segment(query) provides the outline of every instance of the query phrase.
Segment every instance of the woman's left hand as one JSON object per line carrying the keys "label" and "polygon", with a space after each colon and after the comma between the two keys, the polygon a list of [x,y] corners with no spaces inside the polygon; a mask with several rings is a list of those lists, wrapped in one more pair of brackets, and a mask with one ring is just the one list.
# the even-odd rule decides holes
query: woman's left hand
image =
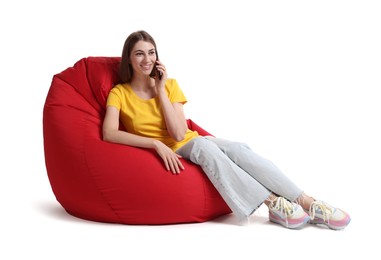
{"label": "woman's left hand", "polygon": [[154,143],[154,148],[158,154],[162,159],[164,161],[165,167],[168,170],[166,171],[170,171],[174,174],[179,174],[181,170],[184,170],[184,167],[180,160],[181,156],[172,151],[170,148],[160,141],[156,140],[152,143]]}

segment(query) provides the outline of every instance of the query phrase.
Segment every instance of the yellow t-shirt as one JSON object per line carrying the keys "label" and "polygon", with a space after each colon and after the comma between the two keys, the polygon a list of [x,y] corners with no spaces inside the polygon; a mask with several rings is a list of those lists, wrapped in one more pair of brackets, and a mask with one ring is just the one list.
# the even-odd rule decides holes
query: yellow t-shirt
{"label": "yellow t-shirt", "polygon": [[[171,137],[168,133],[158,97],[147,100],[140,98],[133,90],[129,84],[125,83],[126,84],[119,84],[112,88],[107,99],[107,106],[115,106],[120,112],[120,119],[127,132],[141,136],[152,138],[159,140],[175,151],[185,144],[193,138],[199,135],[196,131],[187,130],[185,137],[182,141],[178,142]],[[175,79],[167,79],[165,86],[166,92],[171,103],[181,103],[185,104],[187,101],[183,93]]]}

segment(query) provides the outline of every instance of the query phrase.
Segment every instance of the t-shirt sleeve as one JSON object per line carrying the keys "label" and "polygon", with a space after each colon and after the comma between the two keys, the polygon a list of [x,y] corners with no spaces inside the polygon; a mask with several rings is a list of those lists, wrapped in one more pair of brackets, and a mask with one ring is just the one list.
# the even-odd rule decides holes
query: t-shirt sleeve
{"label": "t-shirt sleeve", "polygon": [[113,106],[117,108],[119,111],[121,108],[121,103],[120,92],[118,88],[115,87],[111,89],[108,96],[106,105],[109,106]]}
{"label": "t-shirt sleeve", "polygon": [[172,80],[167,81],[167,86],[168,96],[172,104],[173,103],[180,103],[184,104],[188,101],[187,100],[184,94],[175,79],[170,79]]}

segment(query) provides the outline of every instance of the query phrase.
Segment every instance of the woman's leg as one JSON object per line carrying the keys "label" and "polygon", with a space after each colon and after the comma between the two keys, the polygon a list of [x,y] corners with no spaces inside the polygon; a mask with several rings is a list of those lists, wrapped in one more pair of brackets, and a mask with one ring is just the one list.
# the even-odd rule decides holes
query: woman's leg
{"label": "woman's leg", "polygon": [[[330,205],[325,202],[316,200],[312,197],[306,194],[299,188],[270,161],[261,157],[255,153],[245,144],[212,137],[206,138],[216,144],[231,160],[265,187],[269,190],[277,195],[285,198],[300,205],[310,215],[311,219],[310,223],[327,225],[330,229],[344,229],[350,222],[350,216],[342,210]],[[269,207],[270,213],[270,220],[276,220],[276,222],[288,227],[291,221],[297,227],[301,226],[301,219],[304,223],[306,219],[302,212],[295,205],[291,205],[293,208],[293,212],[298,211],[298,216],[291,216],[285,215],[279,220],[273,213],[279,213],[277,205],[278,198],[272,194],[264,203]],[[280,212],[284,210],[282,208]]]}
{"label": "woman's leg", "polygon": [[279,168],[270,161],[258,155],[251,150],[249,146],[243,143],[235,142],[219,138],[209,137],[205,137],[209,140],[217,145],[232,161],[255,179],[270,191],[291,201],[295,201],[303,192],[300,188],[293,183],[288,177],[279,170]]}
{"label": "woman's leg", "polygon": [[268,190],[256,180],[239,167],[213,142],[203,137],[199,137],[192,140],[178,150],[176,152],[186,159],[190,160],[196,164],[200,165],[216,189],[236,216],[241,220],[243,220],[252,214],[270,195],[270,191]]}

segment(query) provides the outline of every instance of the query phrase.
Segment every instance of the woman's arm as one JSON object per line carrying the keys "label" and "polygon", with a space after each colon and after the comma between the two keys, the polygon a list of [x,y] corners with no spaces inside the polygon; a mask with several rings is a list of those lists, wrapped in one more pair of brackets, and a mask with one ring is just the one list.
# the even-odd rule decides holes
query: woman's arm
{"label": "woman's arm", "polygon": [[167,74],[164,65],[159,61],[157,61],[157,68],[162,74],[161,79],[156,78],[155,83],[157,91],[157,95],[161,103],[162,107],[162,111],[164,115],[167,128],[168,132],[171,136],[171,137],[177,141],[181,141],[184,139],[186,132],[188,128],[185,116],[183,109],[183,103],[171,103],[166,93],[165,88],[165,83],[167,78]]}
{"label": "woman's arm", "polygon": [[116,107],[112,106],[107,106],[106,114],[104,119],[103,126],[103,140],[109,142],[122,144],[127,145],[144,148],[154,148],[154,140],[149,138],[143,137],[119,130],[119,111]]}
{"label": "woman's arm", "polygon": [[186,132],[188,128],[183,110],[183,104],[179,103],[171,103],[166,93],[162,93],[158,95],[161,103],[167,129],[171,137],[177,141],[181,141],[184,139]]}
{"label": "woman's arm", "polygon": [[138,147],[145,148],[154,149],[159,155],[163,159],[166,169],[172,171],[172,173],[177,174],[181,172],[184,168],[180,160],[181,156],[175,153],[167,146],[163,143],[157,140],[145,137],[140,136],[123,131],[119,130],[119,117],[120,111],[115,107],[111,106],[107,106],[106,113],[103,124],[103,140],[109,142],[116,143]]}

